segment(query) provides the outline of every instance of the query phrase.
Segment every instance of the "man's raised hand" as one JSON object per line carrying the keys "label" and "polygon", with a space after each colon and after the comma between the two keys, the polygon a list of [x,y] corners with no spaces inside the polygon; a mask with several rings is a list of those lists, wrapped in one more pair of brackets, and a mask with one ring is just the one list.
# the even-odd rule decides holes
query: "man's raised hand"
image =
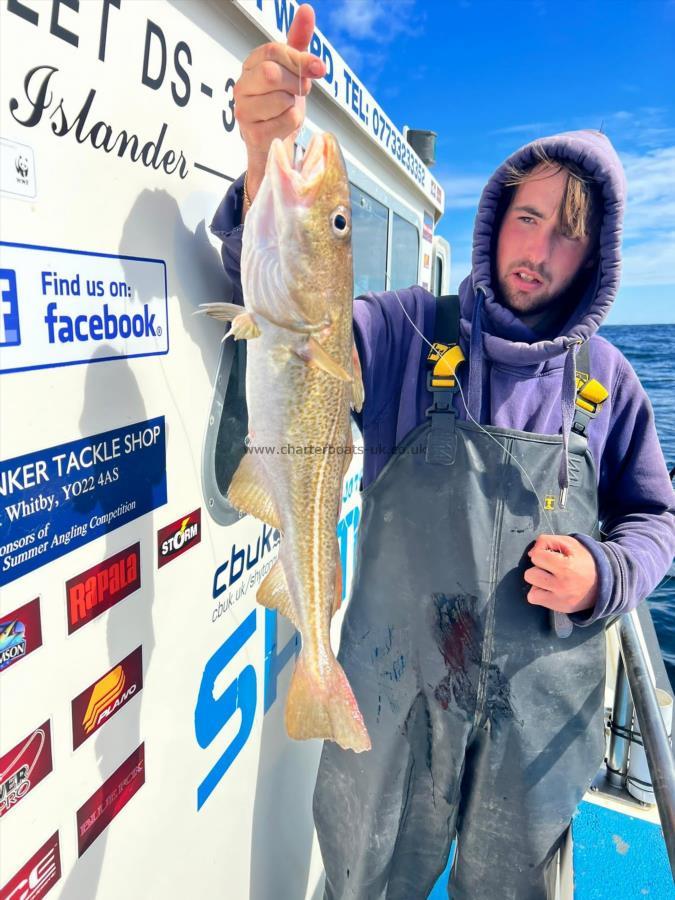
{"label": "man's raised hand", "polygon": [[315,19],[313,8],[307,3],[297,9],[287,36],[287,43],[267,43],[255,49],[244,62],[241,76],[234,86],[235,114],[247,149],[248,163],[248,192],[252,200],[263,178],[270,145],[275,138],[285,139],[295,135],[303,123],[305,114],[305,97],[310,92],[313,78],[323,77],[326,70],[324,63],[307,51],[314,29]]}

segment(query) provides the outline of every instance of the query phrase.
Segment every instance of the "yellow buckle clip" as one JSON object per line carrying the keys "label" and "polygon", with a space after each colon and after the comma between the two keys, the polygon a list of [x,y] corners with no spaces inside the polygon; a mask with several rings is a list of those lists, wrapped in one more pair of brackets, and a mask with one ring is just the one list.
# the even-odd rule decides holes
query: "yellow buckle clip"
{"label": "yellow buckle clip", "polygon": [[605,387],[595,379],[589,379],[582,384],[578,391],[576,403],[581,409],[592,414],[597,413],[603,403],[610,394]]}
{"label": "yellow buckle clip", "polygon": [[437,342],[429,352],[427,358],[427,362],[433,362],[434,366],[431,378],[431,387],[442,388],[454,388],[456,383],[455,378],[456,368],[466,359],[459,345],[448,346]]}

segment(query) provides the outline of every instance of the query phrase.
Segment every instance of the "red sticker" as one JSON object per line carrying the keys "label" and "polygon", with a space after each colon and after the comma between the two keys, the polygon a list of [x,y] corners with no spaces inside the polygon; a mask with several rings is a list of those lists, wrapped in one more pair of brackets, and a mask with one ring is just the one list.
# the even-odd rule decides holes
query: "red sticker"
{"label": "red sticker", "polygon": [[38,900],[45,895],[61,877],[61,870],[59,837],[58,830],[44,844],[0,891],[0,900]]}
{"label": "red sticker", "polygon": [[158,568],[160,568],[201,541],[201,509],[199,508],[189,514],[179,519],[167,526],[159,530],[157,537],[158,555]]}
{"label": "red sticker", "polygon": [[142,649],[140,646],[116,666],[91,685],[72,701],[73,751],[93,734],[142,689],[143,685],[142,662]]}
{"label": "red sticker", "polygon": [[78,855],[80,858],[112,820],[124,807],[145,782],[144,744],[142,743],[121,765],[77,812],[78,846]]}
{"label": "red sticker", "polygon": [[0,759],[0,817],[6,814],[52,771],[51,723],[48,719],[44,724],[30,734]]}
{"label": "red sticker", "polygon": [[30,653],[42,645],[42,638],[40,608],[40,600],[36,598],[28,603],[0,617],[0,671],[23,659]]}
{"label": "red sticker", "polygon": [[66,585],[68,627],[69,635],[109,609],[141,587],[140,542],[112,556],[68,581]]}

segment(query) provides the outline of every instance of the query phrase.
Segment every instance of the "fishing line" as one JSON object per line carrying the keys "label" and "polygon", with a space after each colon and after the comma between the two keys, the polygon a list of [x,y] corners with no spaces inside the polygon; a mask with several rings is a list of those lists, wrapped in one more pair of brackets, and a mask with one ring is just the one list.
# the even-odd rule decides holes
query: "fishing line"
{"label": "fishing line", "polygon": [[[476,426],[502,449],[515,463],[525,476],[532,489],[533,493],[539,504],[543,514],[549,527],[549,533],[556,534],[551,518],[548,516],[548,512],[539,497],[533,482],[526,470],[513,454],[496,438],[479,423],[469,412],[459,377],[455,374],[455,379],[459,389],[460,394],[467,416]],[[435,350],[433,345],[416,325],[407,312],[396,290],[392,290],[404,314],[414,329],[428,346],[433,350]]]}

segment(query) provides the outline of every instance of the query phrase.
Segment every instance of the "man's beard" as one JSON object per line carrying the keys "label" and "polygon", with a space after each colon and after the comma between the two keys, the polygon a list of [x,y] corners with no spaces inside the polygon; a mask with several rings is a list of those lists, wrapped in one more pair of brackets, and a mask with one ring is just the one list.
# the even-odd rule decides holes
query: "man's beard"
{"label": "man's beard", "polygon": [[536,330],[549,332],[557,327],[561,327],[569,318],[581,299],[591,276],[593,270],[581,269],[573,278],[554,293],[538,297],[534,303],[526,308],[521,308],[517,300],[518,290],[512,290],[505,279],[499,278],[496,297],[499,303]]}

